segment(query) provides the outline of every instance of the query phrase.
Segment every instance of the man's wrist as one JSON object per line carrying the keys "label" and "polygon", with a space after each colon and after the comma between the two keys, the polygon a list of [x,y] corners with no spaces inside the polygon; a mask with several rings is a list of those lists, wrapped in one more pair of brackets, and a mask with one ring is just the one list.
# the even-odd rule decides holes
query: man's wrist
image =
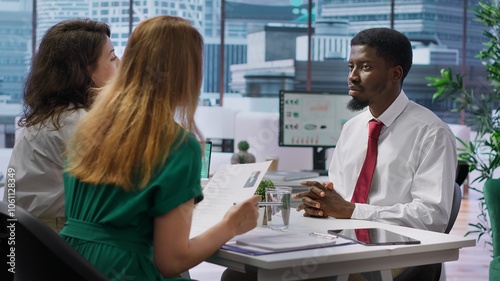
{"label": "man's wrist", "polygon": [[348,202],[348,203],[345,209],[345,213],[346,217],[345,218],[351,219],[353,214],[356,207],[356,204],[354,203]]}

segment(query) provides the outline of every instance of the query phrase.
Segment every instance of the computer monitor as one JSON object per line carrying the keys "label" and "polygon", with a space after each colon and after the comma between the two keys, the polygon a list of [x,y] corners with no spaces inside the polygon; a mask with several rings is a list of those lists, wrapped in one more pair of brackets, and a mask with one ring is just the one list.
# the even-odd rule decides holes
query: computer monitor
{"label": "computer monitor", "polygon": [[359,112],[350,111],[346,106],[351,97],[346,93],[322,92],[292,91],[281,90],[279,96],[280,101],[279,124],[279,146],[300,147],[309,147],[313,148],[313,170],[320,172],[322,174],[326,173],[326,148],[335,147],[343,126],[348,120],[358,114]]}
{"label": "computer monitor", "polygon": [[204,150],[205,154],[206,155],[202,156],[202,162],[201,177],[202,179],[207,178],[209,178],[210,165],[211,161],[212,146],[212,142],[207,140],[204,145],[205,145],[205,149]]}

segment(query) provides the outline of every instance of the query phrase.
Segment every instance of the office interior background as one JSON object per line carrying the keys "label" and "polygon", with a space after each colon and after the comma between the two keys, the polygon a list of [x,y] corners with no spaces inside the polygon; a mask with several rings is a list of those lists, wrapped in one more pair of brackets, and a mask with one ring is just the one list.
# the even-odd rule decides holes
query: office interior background
{"label": "office interior background", "polygon": [[[414,45],[414,65],[404,85],[405,92],[414,101],[431,109],[447,123],[462,123],[463,119],[460,114],[451,112],[452,102],[432,103],[432,96],[435,90],[428,87],[426,77],[439,75],[440,69],[450,67],[457,73],[465,74],[465,86],[479,90],[488,86],[485,69],[475,57],[484,46],[486,39],[482,34],[483,26],[475,20],[474,9],[478,0],[355,0],[233,0],[148,0],[132,1],[86,0],[0,0],[0,147],[13,147],[15,130],[14,119],[21,113],[23,84],[29,70],[31,58],[46,30],[53,25],[63,20],[73,18],[90,18],[108,23],[111,28],[111,38],[118,56],[122,55],[131,30],[142,20],[161,14],[179,16],[190,20],[204,37],[204,80],[200,98],[200,106],[220,106],[230,99],[246,98],[255,101],[257,111],[278,111],[278,93],[280,89],[291,90],[328,91],[347,93],[347,62],[350,38],[360,30],[371,27],[392,27],[406,34]],[[274,99],[276,103],[258,103],[264,100]],[[221,26],[225,31],[221,37]],[[308,53],[309,41],[311,48]]]}

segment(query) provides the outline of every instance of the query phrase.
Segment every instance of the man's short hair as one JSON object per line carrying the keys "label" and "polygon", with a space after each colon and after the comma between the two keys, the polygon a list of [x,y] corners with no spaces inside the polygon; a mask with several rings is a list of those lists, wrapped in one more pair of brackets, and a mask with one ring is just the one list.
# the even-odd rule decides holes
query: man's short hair
{"label": "man's short hair", "polygon": [[387,64],[393,67],[396,66],[401,66],[403,70],[402,82],[407,75],[412,65],[412,58],[413,56],[411,43],[405,35],[395,30],[388,28],[369,28],[361,31],[351,39],[351,46],[367,45],[376,49],[377,54],[385,60]]}

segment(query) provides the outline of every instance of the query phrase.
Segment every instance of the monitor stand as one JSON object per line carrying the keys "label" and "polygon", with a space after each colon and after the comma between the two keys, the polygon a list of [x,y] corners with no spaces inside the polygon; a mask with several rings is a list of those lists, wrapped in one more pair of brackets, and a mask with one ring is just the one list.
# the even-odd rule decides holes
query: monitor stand
{"label": "monitor stand", "polygon": [[325,147],[313,147],[313,169],[311,170],[303,170],[305,171],[312,172],[316,172],[321,176],[328,176],[328,171],[326,168],[326,152],[327,148]]}

